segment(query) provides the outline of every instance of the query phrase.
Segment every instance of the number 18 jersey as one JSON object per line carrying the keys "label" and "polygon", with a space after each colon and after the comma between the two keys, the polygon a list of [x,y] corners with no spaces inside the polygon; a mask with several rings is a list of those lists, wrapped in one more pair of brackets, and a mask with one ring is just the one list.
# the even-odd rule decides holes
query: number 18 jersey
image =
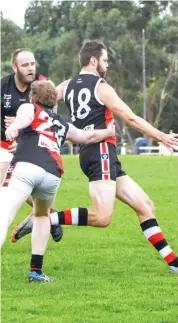
{"label": "number 18 jersey", "polygon": [[[71,117],[72,122],[77,128],[86,130],[101,129],[105,129],[110,121],[114,119],[111,111],[101,101],[97,95],[97,88],[100,82],[105,82],[104,80],[93,73],[87,72],[82,71],[81,73],[67,83],[64,93],[64,100],[69,110]],[[116,145],[116,137],[110,137],[103,140],[109,142]],[[81,145],[81,151],[84,148],[90,145]]]}

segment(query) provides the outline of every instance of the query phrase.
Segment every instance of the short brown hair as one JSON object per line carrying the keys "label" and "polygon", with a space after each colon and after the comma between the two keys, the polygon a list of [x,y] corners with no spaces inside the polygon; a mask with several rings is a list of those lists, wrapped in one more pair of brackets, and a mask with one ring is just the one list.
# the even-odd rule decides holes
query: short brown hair
{"label": "short brown hair", "polygon": [[29,52],[33,54],[34,54],[30,49],[26,48],[22,48],[18,49],[12,54],[11,59],[12,64],[16,64],[16,60],[19,53],[24,52]]}
{"label": "short brown hair", "polygon": [[101,40],[93,40],[85,39],[79,53],[79,62],[81,67],[86,66],[88,65],[92,56],[98,58],[102,55],[102,51],[103,49],[107,50],[105,45],[104,44]]}
{"label": "short brown hair", "polygon": [[39,103],[48,107],[48,108],[52,108],[56,105],[57,101],[57,92],[55,88],[55,85],[49,80],[44,80],[38,81],[39,80],[35,81],[31,84],[31,93],[30,93],[34,102]]}

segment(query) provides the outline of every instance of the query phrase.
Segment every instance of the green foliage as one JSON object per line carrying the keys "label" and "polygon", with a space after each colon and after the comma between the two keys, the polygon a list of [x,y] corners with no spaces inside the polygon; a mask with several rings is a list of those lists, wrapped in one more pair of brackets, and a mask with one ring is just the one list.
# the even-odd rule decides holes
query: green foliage
{"label": "green foliage", "polygon": [[49,74],[50,65],[53,60],[55,57],[55,49],[56,51],[55,43],[56,39],[55,38],[51,38],[49,34],[49,30],[45,31],[44,31],[39,34],[39,33],[34,34],[26,35],[25,40],[26,43],[31,50],[34,51],[37,62],[37,65],[38,73],[48,76]]}
{"label": "green foliage", "polygon": [[31,1],[29,6],[26,11],[25,16],[25,24],[24,28],[27,33],[33,33],[31,34],[39,33],[45,31],[47,26],[51,25],[51,21],[53,18],[52,14],[53,10],[53,2],[51,1]]}
{"label": "green foliage", "polygon": [[25,47],[24,39],[25,35],[24,31],[14,23],[12,21],[1,18],[1,53],[2,65],[1,76],[3,77],[10,73],[12,71],[11,68],[11,56],[14,51],[19,48],[24,47]]}
{"label": "green foliage", "polygon": [[61,37],[56,39],[55,42],[55,57],[52,62],[51,60],[50,67],[50,74],[55,82],[58,83],[66,79],[70,78],[78,72],[79,72],[78,61],[78,38],[75,32],[71,31],[72,32],[65,32]]}

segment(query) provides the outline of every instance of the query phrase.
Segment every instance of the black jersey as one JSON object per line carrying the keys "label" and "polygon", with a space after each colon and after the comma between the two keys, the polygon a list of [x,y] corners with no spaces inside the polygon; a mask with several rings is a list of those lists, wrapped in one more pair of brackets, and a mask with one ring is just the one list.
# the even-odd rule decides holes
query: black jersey
{"label": "black jersey", "polygon": [[60,177],[63,171],[62,159],[60,153],[60,147],[63,143],[66,137],[67,132],[69,127],[67,123],[63,122],[62,119],[46,107],[35,104],[34,103],[35,113],[34,119],[30,126],[22,130],[18,138],[18,143],[16,152],[14,157],[11,163],[22,162],[28,162],[36,165],[43,168],[48,172],[56,176]]}
{"label": "black jersey", "polygon": [[[6,141],[5,134],[5,124],[4,122],[5,116],[15,117],[18,109],[21,104],[25,103],[29,103],[30,84],[24,92],[19,91],[19,90],[16,86],[14,79],[14,73],[13,73],[1,79],[1,139],[2,141]],[[36,76],[36,80],[46,79],[46,77],[41,75],[40,76]]]}
{"label": "black jersey", "polygon": [[[71,120],[76,127],[80,129],[88,130],[99,129],[105,129],[110,121],[113,119],[112,113],[101,101],[97,96],[97,87],[100,82],[106,82],[101,78],[96,75],[97,74],[86,72],[81,72],[76,77],[69,81],[64,92],[64,100],[69,110],[71,116]],[[116,144],[116,137],[111,137],[104,140],[110,143]],[[81,149],[86,147],[89,145],[81,145]]]}

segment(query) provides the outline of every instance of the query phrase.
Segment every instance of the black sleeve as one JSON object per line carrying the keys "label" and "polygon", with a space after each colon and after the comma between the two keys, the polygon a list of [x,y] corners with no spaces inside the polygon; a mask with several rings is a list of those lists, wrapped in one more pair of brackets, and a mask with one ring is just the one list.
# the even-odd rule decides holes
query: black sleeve
{"label": "black sleeve", "polygon": [[67,123],[63,120],[62,119],[58,114],[57,116],[54,112],[53,115],[53,124],[54,124],[51,128],[52,131],[56,134],[57,134],[58,138],[58,142],[59,146],[63,146],[62,145],[64,142],[66,138],[66,137],[69,127],[68,123]]}

